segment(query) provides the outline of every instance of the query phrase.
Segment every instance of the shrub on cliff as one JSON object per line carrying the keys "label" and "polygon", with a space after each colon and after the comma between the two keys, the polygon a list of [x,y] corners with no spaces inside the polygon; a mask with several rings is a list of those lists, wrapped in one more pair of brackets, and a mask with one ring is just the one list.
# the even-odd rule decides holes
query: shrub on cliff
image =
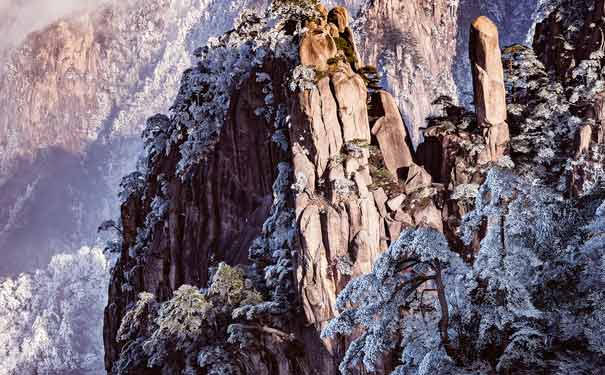
{"label": "shrub on cliff", "polygon": [[[125,343],[120,357],[113,370],[119,374],[126,374],[147,368],[153,368],[168,371],[178,368],[194,371],[200,367],[208,371],[217,366],[233,366],[229,363],[217,363],[211,358],[220,357],[231,358],[238,347],[237,339],[233,338],[233,330],[230,326],[246,321],[246,314],[239,314],[242,308],[250,308],[263,302],[261,294],[253,288],[251,281],[246,279],[242,270],[221,263],[215,271],[210,286],[206,289],[201,289],[188,285],[181,286],[167,302],[157,303],[154,296],[148,293],[141,293],[137,302],[125,315],[118,333],[118,340]],[[236,328],[241,328],[241,323]]]}

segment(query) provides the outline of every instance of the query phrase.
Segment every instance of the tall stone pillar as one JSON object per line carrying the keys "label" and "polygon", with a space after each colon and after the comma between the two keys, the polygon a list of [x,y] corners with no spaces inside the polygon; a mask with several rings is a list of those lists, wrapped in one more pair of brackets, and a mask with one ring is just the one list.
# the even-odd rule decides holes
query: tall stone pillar
{"label": "tall stone pillar", "polygon": [[470,48],[469,48],[474,90],[474,97],[478,126],[482,128],[486,143],[485,158],[489,161],[495,161],[504,155],[507,151],[510,138],[507,122],[506,95],[503,70],[497,26],[487,17],[481,16],[472,23],[470,34]]}

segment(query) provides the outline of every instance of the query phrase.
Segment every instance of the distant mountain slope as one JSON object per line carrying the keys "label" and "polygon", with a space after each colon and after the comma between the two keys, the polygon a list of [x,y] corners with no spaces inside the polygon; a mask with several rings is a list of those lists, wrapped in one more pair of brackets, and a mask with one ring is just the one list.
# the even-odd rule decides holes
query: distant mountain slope
{"label": "distant mountain slope", "polygon": [[28,36],[22,45],[8,52],[0,70],[0,177],[0,275],[13,274],[45,265],[54,251],[78,248],[82,243],[94,240],[96,224],[115,213],[115,197],[120,176],[134,167],[140,148],[139,134],[146,117],[167,107],[179,84],[179,72],[189,67],[193,41],[206,41],[209,36],[228,30],[241,9],[261,5],[262,1],[155,0],[151,1],[134,0],[125,2],[115,1],[60,21]]}

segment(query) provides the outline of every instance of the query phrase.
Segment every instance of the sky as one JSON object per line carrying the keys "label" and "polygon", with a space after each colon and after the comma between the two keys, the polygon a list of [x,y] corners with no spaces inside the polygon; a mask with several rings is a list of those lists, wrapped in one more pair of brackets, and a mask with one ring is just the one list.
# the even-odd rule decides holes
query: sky
{"label": "sky", "polygon": [[12,46],[18,45],[30,33],[43,28],[53,22],[71,13],[83,10],[87,8],[96,6],[109,0],[0,0],[0,50]]}

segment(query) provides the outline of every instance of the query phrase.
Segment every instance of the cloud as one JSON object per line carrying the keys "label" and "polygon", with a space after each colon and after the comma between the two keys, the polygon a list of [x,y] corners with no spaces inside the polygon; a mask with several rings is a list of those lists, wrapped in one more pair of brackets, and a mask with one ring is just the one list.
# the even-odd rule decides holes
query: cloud
{"label": "cloud", "polygon": [[75,12],[98,6],[109,0],[0,0],[0,50],[17,45],[23,41],[29,33],[39,30],[56,21]]}

